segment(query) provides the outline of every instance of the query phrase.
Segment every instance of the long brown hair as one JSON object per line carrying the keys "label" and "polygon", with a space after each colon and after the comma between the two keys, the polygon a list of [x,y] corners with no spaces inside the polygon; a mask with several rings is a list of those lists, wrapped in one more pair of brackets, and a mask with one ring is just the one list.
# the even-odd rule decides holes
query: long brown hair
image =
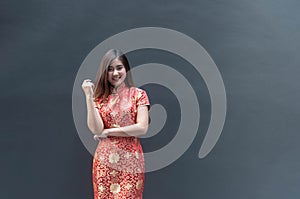
{"label": "long brown hair", "polygon": [[111,85],[108,81],[108,71],[107,71],[109,66],[113,60],[117,59],[122,62],[125,68],[126,72],[125,84],[129,87],[132,87],[133,85],[132,75],[131,75],[129,62],[128,62],[127,58],[124,53],[123,54],[120,50],[114,49],[112,49],[107,52],[106,52],[101,61],[100,64],[96,77],[95,81],[94,96],[95,100],[98,98],[102,98],[102,100],[105,100],[111,93]]}

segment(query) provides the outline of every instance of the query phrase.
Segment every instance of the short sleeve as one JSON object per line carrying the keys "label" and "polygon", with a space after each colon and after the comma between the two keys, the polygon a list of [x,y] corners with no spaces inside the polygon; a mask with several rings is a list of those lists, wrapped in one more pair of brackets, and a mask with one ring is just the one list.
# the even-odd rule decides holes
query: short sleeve
{"label": "short sleeve", "polygon": [[137,101],[136,105],[139,106],[147,106],[149,111],[150,108],[150,104],[149,99],[147,95],[146,91],[143,90],[138,88],[137,91]]}

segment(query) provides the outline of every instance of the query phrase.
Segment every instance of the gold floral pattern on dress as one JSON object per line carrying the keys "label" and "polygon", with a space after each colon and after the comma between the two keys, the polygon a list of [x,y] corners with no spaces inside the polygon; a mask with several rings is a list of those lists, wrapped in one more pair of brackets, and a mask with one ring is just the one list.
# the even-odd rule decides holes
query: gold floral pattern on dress
{"label": "gold floral pattern on dress", "polygon": [[103,156],[99,156],[99,159],[103,161],[105,158]]}
{"label": "gold floral pattern on dress", "polygon": [[114,128],[119,128],[120,126],[116,124],[112,124],[111,127]]}
{"label": "gold floral pattern on dress", "polygon": [[140,99],[142,97],[142,93],[140,92],[138,92],[137,98]]}
{"label": "gold floral pattern on dress", "polygon": [[135,156],[138,160],[139,158],[139,154],[136,150],[135,155]]}
{"label": "gold floral pattern on dress", "polygon": [[133,186],[129,183],[127,183],[125,186],[126,189],[128,190]]}
{"label": "gold floral pattern on dress", "polygon": [[101,169],[98,173],[97,171],[97,174],[96,174],[98,178],[105,176],[107,174],[103,171]]}
{"label": "gold floral pattern on dress", "polygon": [[110,142],[115,145],[118,144],[119,141],[118,140],[114,140]]}
{"label": "gold floral pattern on dress", "polygon": [[142,188],[143,184],[143,180],[138,180],[136,184],[136,189],[138,190]]}
{"label": "gold floral pattern on dress", "polygon": [[128,152],[123,156],[127,159],[129,159],[131,156],[132,155]]}
{"label": "gold floral pattern on dress", "polygon": [[114,194],[118,193],[120,190],[120,185],[117,183],[113,183],[112,185],[111,183],[110,190],[113,194]]}
{"label": "gold floral pattern on dress", "polygon": [[113,111],[110,113],[113,117],[117,117],[116,116],[118,113],[119,112]]}
{"label": "gold floral pattern on dress", "polygon": [[[99,142],[94,156],[92,178],[93,176],[94,199],[141,199],[144,186],[144,160],[143,151],[138,137],[120,137],[108,136]],[[136,123],[137,111],[138,106],[150,105],[145,91],[135,87],[127,87],[124,83],[118,89],[116,94],[109,95],[107,99],[103,100],[101,98],[97,98],[95,102],[95,108],[97,108],[102,119],[105,128],[116,128],[131,125]],[[119,98],[116,100],[116,95]]]}
{"label": "gold floral pattern on dress", "polygon": [[98,187],[99,191],[103,192],[105,189],[103,186],[104,185],[101,185]]}
{"label": "gold floral pattern on dress", "polygon": [[119,102],[120,98],[119,100],[119,96],[116,96],[112,98],[110,102],[111,107],[112,106]]}
{"label": "gold floral pattern on dress", "polygon": [[110,172],[111,175],[115,177],[118,173],[118,172],[114,170]]}
{"label": "gold floral pattern on dress", "polygon": [[109,155],[109,162],[112,163],[117,163],[119,160],[119,155],[117,153],[113,153]]}

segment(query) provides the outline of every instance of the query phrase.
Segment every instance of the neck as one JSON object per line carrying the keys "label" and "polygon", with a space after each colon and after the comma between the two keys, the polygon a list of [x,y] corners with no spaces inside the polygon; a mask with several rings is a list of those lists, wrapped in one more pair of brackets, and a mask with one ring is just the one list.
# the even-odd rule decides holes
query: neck
{"label": "neck", "polygon": [[111,87],[112,94],[113,93],[117,93],[119,90],[120,89],[125,86],[125,83],[124,82],[119,85],[114,87]]}

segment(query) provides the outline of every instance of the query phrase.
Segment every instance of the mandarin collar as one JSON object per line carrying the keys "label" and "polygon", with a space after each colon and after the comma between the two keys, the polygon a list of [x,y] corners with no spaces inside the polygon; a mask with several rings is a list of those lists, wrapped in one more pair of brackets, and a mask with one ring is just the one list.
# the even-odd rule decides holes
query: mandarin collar
{"label": "mandarin collar", "polygon": [[127,87],[125,83],[123,81],[120,86],[116,89],[113,87],[111,87],[111,94],[118,94],[124,91],[124,89],[125,91]]}

